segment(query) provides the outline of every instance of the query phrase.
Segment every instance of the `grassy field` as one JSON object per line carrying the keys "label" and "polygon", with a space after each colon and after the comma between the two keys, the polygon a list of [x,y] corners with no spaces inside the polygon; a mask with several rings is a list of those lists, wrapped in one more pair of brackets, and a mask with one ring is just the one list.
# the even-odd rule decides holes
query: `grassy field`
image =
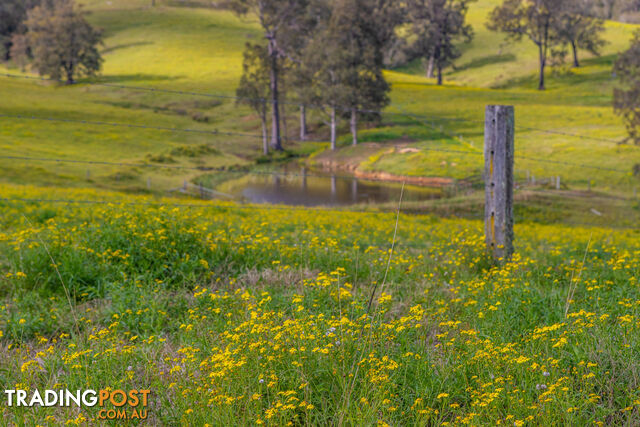
{"label": "grassy field", "polygon": [[[255,167],[261,141],[246,137],[0,117],[0,155],[106,161],[109,165],[0,159],[0,382],[8,389],[151,389],[147,423],[158,425],[594,425],[637,425],[640,419],[640,291],[640,235],[636,226],[640,205],[629,196],[639,180],[629,172],[640,160],[640,148],[540,131],[534,128],[617,141],[625,131],[611,109],[611,66],[615,53],[626,46],[634,27],[609,22],[603,58],[585,58],[581,70],[558,67],[549,71],[548,92],[535,91],[535,58],[528,43],[501,47],[501,36],[487,32],[482,21],[496,0],[479,0],[469,14],[478,36],[439,88],[423,76],[418,62],[386,73],[393,85],[392,102],[380,126],[361,130],[363,145],[351,148],[345,135],[338,153],[325,152],[326,144],[287,145],[312,163],[345,166],[364,172],[474,180],[475,187],[451,186],[448,200],[404,203],[399,218],[392,212],[398,205],[365,206],[368,212],[260,207],[135,193],[175,188],[187,180],[222,186],[222,175],[173,167]],[[160,0],[154,9],[148,0],[85,0],[90,20],[105,30],[104,67],[99,83],[232,95],[240,74],[243,42],[260,36],[255,24],[222,10],[188,7]],[[0,76],[0,116],[18,115],[236,133],[259,133],[259,123],[249,110],[221,97],[191,96],[81,83],[72,87]],[[518,185],[515,195],[516,253],[512,262],[502,266],[488,259],[483,242],[482,195],[476,191],[481,162],[483,107],[490,102],[516,105],[518,129],[516,167],[517,178],[562,176],[562,190]],[[99,421],[98,408],[11,408],[1,405],[0,425],[92,425]],[[620,169],[622,173],[569,165],[565,162]],[[119,165],[133,162],[169,166],[154,168]],[[325,128],[315,124],[315,136],[322,136]]]}
{"label": "grassy field", "polygon": [[[239,76],[245,36],[257,34],[253,26],[240,21],[230,13],[211,10],[183,8],[146,8],[147,1],[94,1],[87,4],[91,21],[105,32],[104,69],[99,81],[103,83],[231,95]],[[139,124],[151,126],[256,133],[252,123],[240,118],[249,114],[248,110],[236,108],[233,102],[214,98],[173,95],[82,84],[66,87],[3,77],[0,92],[3,101],[1,111],[5,114]],[[86,126],[81,124],[33,121],[4,118],[0,140],[3,154],[72,159],[141,162],[160,156],[171,157],[168,161],[174,164],[196,166],[204,164],[212,167],[244,164],[260,139],[102,126]],[[2,177],[17,182],[51,183],[62,182],[85,185],[86,165],[71,165],[26,164],[2,160],[6,172]],[[91,167],[94,184],[99,186],[133,188],[143,186],[149,176],[159,189],[192,178],[191,174],[182,172],[142,171],[116,167]],[[214,147],[218,154],[193,157],[172,154],[176,149],[204,145]],[[127,183],[119,183],[112,179],[118,173],[129,178]],[[34,166],[39,173],[32,173]]]}
{"label": "grassy field", "polygon": [[[190,207],[171,205],[181,200],[119,195],[104,191],[1,185],[2,194],[12,198],[94,199],[93,206],[2,201],[0,232],[0,377],[5,388],[38,389],[151,389],[146,423],[161,425],[345,424],[350,425],[636,425],[640,417],[639,232],[521,224],[516,226],[517,252],[512,263],[500,268],[485,257],[481,222],[408,215],[397,217],[391,213],[268,209],[196,202]],[[3,424],[31,425],[94,424],[99,416],[98,408],[6,408],[0,408]]]}
{"label": "grassy field", "polygon": [[[472,5],[469,18],[476,32],[476,38],[465,50],[455,67],[447,73],[444,87],[435,86],[434,81],[422,77],[424,69],[419,61],[386,74],[393,85],[391,113],[407,112],[424,118],[412,119],[390,116],[386,130],[389,140],[400,141],[404,135],[414,142],[402,146],[419,148],[422,152],[401,154],[383,147],[362,163],[361,168],[368,171],[384,171],[402,175],[450,176],[460,178],[481,174],[483,165],[481,156],[437,152],[427,150],[447,148],[482,153],[484,108],[488,104],[508,104],[516,106],[516,174],[523,180],[527,173],[540,177],[560,175],[575,188],[586,188],[589,181],[607,191],[626,192],[640,182],[630,172],[640,158],[640,151],[637,147],[624,146],[614,143],[624,139],[625,131],[619,118],[614,115],[611,106],[614,83],[612,68],[616,53],[625,49],[636,26],[608,22],[606,36],[608,44],[598,59],[586,54],[581,69],[572,69],[567,66],[549,67],[547,74],[547,92],[537,92],[537,59],[534,45],[526,40],[514,45],[504,44],[504,36],[487,30],[484,25],[488,11],[499,2],[481,1]],[[524,159],[524,157],[620,169],[626,173],[606,172],[575,166],[562,166]],[[571,134],[611,140],[606,142],[562,135]],[[564,134],[546,133],[540,129]],[[327,157],[343,157],[341,153]],[[347,161],[352,156],[346,152]]]}
{"label": "grassy field", "polygon": [[[349,165],[355,162],[360,171],[412,175],[462,178],[480,175],[482,164],[480,156],[429,151],[442,148],[479,152],[483,142],[482,125],[484,106],[490,103],[508,103],[517,106],[517,174],[521,180],[527,173],[539,177],[559,176],[573,188],[583,189],[589,184],[604,191],[628,195],[639,179],[630,175],[633,165],[640,163],[640,148],[616,145],[625,135],[621,121],[611,111],[611,67],[616,53],[627,46],[635,26],[608,22],[606,37],[609,42],[600,58],[585,56],[583,69],[559,67],[549,70],[548,91],[541,93],[535,90],[536,55],[531,43],[504,45],[502,35],[487,31],[484,24],[488,12],[498,0],[482,0],[472,5],[469,16],[477,36],[446,76],[446,85],[440,88],[424,77],[419,61],[386,74],[393,87],[391,105],[381,127],[363,130],[363,141],[374,141],[379,145],[364,147],[366,158],[348,148],[323,155],[325,159]],[[228,11],[193,7],[174,7],[180,2],[162,2],[152,8],[147,0],[85,0],[84,5],[92,22],[105,31],[104,70],[97,81],[108,84],[232,95],[240,74],[244,41],[261,37],[255,22],[238,18]],[[3,155],[152,163],[160,161],[189,166],[249,166],[260,154],[260,140],[243,136],[224,136],[19,119],[3,116],[0,131],[0,147]],[[233,100],[152,92],[82,84],[68,88],[36,81],[0,77],[0,114],[138,124],[166,127],[259,134],[259,123],[247,108],[236,106]],[[34,162],[0,159],[5,182],[86,186],[134,190],[145,189],[149,178],[154,189],[167,189],[196,178],[198,172],[107,166]],[[620,169],[620,173],[527,160],[523,157]],[[204,145],[214,148],[209,153],[186,156],[171,154],[181,147]],[[612,143],[528,130],[532,128],[610,139]],[[312,115],[316,137],[322,138],[326,132],[317,115]],[[289,142],[289,149],[306,153],[316,148]],[[296,135],[294,110],[289,112],[289,133]],[[393,149],[396,145],[422,150],[402,154]],[[410,119],[397,113],[413,113],[426,118]],[[341,144],[349,145],[346,134]]]}

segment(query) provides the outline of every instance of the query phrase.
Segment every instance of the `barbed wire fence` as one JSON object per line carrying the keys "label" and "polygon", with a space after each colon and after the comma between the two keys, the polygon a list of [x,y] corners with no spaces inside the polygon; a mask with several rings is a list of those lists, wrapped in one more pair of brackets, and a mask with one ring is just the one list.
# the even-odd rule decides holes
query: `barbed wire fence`
{"label": "barbed wire fence", "polygon": [[[298,178],[341,179],[354,180],[358,178],[350,175],[280,172],[282,171],[264,171],[201,166],[172,165],[142,162],[126,162],[99,160],[32,156],[26,155],[0,155],[0,159],[24,162],[42,162],[127,167],[184,170],[201,172]],[[0,118],[11,120],[22,120],[45,121],[96,127],[113,127],[143,129],[153,131],[189,133],[262,139],[263,135],[232,131],[213,129],[182,128],[118,122],[13,114],[0,114]],[[419,151],[444,153],[465,156],[483,156],[483,152],[459,134],[451,132],[439,123],[443,122],[472,124],[476,126],[485,122],[471,119],[419,115],[407,112],[405,108],[396,104],[392,106],[400,112],[385,111],[384,114],[406,117],[468,147],[467,150],[420,146]],[[245,98],[228,95],[185,91],[148,87],[132,86],[98,82],[92,82],[87,84],[119,89],[236,100]],[[517,159],[548,165],[578,168],[626,175],[630,175],[630,171],[611,167],[518,155]],[[535,177],[527,171],[527,178],[525,182],[515,183],[516,192],[526,187],[536,185],[541,188],[529,190],[536,194],[557,196],[561,193],[546,191],[544,186],[562,190],[560,175],[545,178]],[[81,200],[0,198],[3,202],[38,203],[96,204],[157,206],[160,204]],[[208,199],[213,198],[233,199],[233,196],[217,190],[185,181],[183,185],[173,190],[187,194],[191,192]],[[616,140],[588,135],[574,134],[562,131],[522,126],[516,126],[517,129],[592,141],[619,144]],[[231,206],[215,205],[207,205],[203,207],[215,209],[255,209],[252,205],[235,205]],[[535,205],[522,203],[523,208],[533,208],[566,213],[565,210],[539,204]],[[46,81],[51,80],[46,78],[0,73],[3,77]],[[473,205],[469,200],[449,200],[442,206]],[[300,209],[309,210],[309,207],[260,206],[259,209]],[[192,208],[204,206],[185,203],[163,204],[175,207]],[[563,221],[577,226],[599,226],[603,224]],[[429,213],[430,207],[426,204],[421,204],[420,210]],[[350,212],[371,213],[371,209],[359,210],[349,209]],[[303,105],[294,101],[284,101],[285,104],[298,106]],[[602,217],[602,213],[592,208],[594,215]],[[325,108],[317,105],[304,105],[308,108]],[[637,189],[634,189],[632,200],[637,200]],[[324,142],[324,140],[307,140],[298,142]],[[374,113],[370,110],[357,110],[361,113]],[[364,179],[368,181],[387,181],[383,179]],[[147,188],[151,189],[152,183],[147,178]],[[434,202],[435,210],[443,207]],[[638,227],[619,227],[623,229],[635,229]],[[521,204],[516,200],[516,207]],[[344,108],[346,112],[352,108]],[[87,176],[91,175],[88,168]],[[416,209],[410,209],[414,214]]]}

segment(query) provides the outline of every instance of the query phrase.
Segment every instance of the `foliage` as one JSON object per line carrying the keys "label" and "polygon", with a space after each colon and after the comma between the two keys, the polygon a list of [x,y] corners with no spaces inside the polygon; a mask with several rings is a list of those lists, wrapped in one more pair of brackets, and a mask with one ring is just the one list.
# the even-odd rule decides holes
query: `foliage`
{"label": "foliage", "polygon": [[34,8],[28,12],[26,22],[28,43],[34,58],[33,66],[42,75],[47,75],[54,79],[58,80],[64,77],[67,83],[73,83],[76,76],[80,74],[94,75],[100,70],[102,59],[97,47],[102,41],[101,33],[93,28],[86,20],[81,12],[76,9],[72,0],[52,0]]}
{"label": "foliage", "polygon": [[640,30],[635,35],[630,48],[619,56],[615,64],[614,69],[619,82],[619,87],[615,88],[614,93],[614,108],[616,112],[624,118],[628,132],[630,140],[636,144],[640,144]]}
{"label": "foliage", "polygon": [[606,42],[602,37],[604,30],[604,21],[590,16],[592,5],[590,2],[583,0],[563,0],[562,7],[559,18],[555,22],[555,32],[559,44],[565,44],[570,46],[573,56],[573,64],[575,68],[580,66],[578,53],[578,49],[583,49],[595,55],[599,55]]}
{"label": "foliage", "polygon": [[409,0],[407,4],[408,20],[414,40],[408,47],[412,56],[423,58],[429,61],[429,70],[426,75],[430,78],[431,66],[435,65],[438,71],[438,84],[441,85],[443,81],[443,68],[452,64],[453,61],[462,55],[458,43],[469,42],[473,39],[473,28],[465,20],[469,5],[473,0]]}
{"label": "foliage", "polygon": [[511,41],[518,41],[526,36],[538,47],[539,67],[539,79],[538,90],[545,90],[545,69],[550,51],[554,43],[556,22],[561,15],[560,11],[562,3],[555,0],[504,0],[503,4],[495,8],[490,15],[487,26],[490,30],[504,32]]}
{"label": "foliage", "polygon": [[2,0],[0,3],[0,59],[6,60],[10,58],[10,51],[13,44],[12,39],[15,33],[24,33],[23,22],[29,9],[40,3],[40,0]]}
{"label": "foliage", "polygon": [[392,7],[390,2],[376,2],[369,0],[341,0],[333,3],[330,16],[324,26],[319,26],[318,34],[307,46],[303,60],[303,72],[308,76],[315,93],[310,98],[330,109],[332,133],[331,140],[333,149],[335,149],[335,136],[336,114],[351,117],[351,130],[354,144],[357,144],[357,119],[360,110],[371,111],[370,115],[375,115],[390,102],[387,93],[391,90],[383,75],[384,56],[383,51],[387,38],[395,26],[387,11]]}
{"label": "foliage", "polygon": [[281,122],[279,100],[280,102],[280,75],[282,66],[281,61],[290,54],[298,39],[295,35],[301,34],[304,28],[308,0],[233,0],[228,4],[235,12],[241,15],[250,14],[257,18],[266,39],[269,58],[270,84],[272,120],[272,136],[271,145],[275,150],[282,151],[282,145],[280,128]]}
{"label": "foliage", "polygon": [[239,98],[237,103],[247,104],[258,114],[261,120],[263,141],[263,154],[268,155],[267,127],[266,123],[268,110],[267,104],[269,93],[269,71],[270,63],[266,46],[259,44],[255,44],[247,43],[244,50],[243,67],[243,73],[238,86],[236,90],[236,94]]}

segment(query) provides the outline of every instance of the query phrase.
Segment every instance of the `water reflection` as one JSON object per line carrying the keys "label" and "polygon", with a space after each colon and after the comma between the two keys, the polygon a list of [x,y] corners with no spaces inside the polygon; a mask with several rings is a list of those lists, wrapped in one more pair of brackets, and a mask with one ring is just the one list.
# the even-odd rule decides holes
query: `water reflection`
{"label": "water reflection", "polygon": [[[283,204],[288,205],[311,206],[341,206],[359,203],[380,203],[398,201],[402,184],[363,180],[343,174],[325,173],[289,165],[281,170],[283,174],[265,175],[249,175],[225,183],[217,189],[251,203]],[[404,193],[404,200],[411,201],[429,200],[442,197],[441,189],[407,186]]]}

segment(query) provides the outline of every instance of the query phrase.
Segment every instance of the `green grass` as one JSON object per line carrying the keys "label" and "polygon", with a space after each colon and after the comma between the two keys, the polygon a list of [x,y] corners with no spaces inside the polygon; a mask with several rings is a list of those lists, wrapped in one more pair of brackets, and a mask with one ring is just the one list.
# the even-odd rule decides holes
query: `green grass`
{"label": "green grass", "polygon": [[[380,171],[402,175],[419,175],[461,178],[480,174],[481,164],[474,156],[438,153],[430,151],[409,155],[390,152],[386,146],[408,138],[410,147],[480,150],[483,142],[482,123],[485,104],[506,103],[515,105],[518,125],[516,152],[522,156],[616,168],[630,172],[620,174],[516,159],[518,175],[559,176],[573,188],[585,188],[589,180],[607,191],[628,194],[639,181],[629,175],[633,165],[640,163],[640,149],[602,142],[531,131],[522,128],[539,128],[621,141],[626,134],[620,120],[611,109],[611,66],[617,52],[626,47],[635,26],[617,23],[607,23],[607,45],[600,59],[584,55],[582,68],[575,70],[563,67],[548,70],[548,91],[541,93],[535,90],[536,60],[534,45],[525,41],[500,48],[504,36],[488,31],[484,25],[488,11],[499,2],[495,0],[482,0],[472,5],[468,16],[477,36],[446,76],[446,85],[440,88],[424,77],[417,63],[386,73],[393,87],[391,113],[408,112],[428,117],[428,121],[444,128],[443,133],[397,115],[387,115],[381,127],[362,131],[362,140],[382,144],[373,162],[366,157],[360,166],[363,171]],[[240,19],[228,11],[207,8],[173,7],[162,1],[153,9],[147,0],[108,1],[83,1],[91,22],[105,31],[104,69],[98,80],[105,83],[233,95],[241,70],[242,49],[247,38],[260,38],[259,28],[251,19]],[[1,113],[141,124],[156,126],[251,133],[260,134],[257,118],[246,107],[237,107],[233,101],[148,92],[87,85],[68,87],[2,77],[0,87]],[[0,147],[4,154],[134,162],[166,155],[179,146],[209,144],[221,154],[176,160],[179,165],[239,166],[249,164],[260,157],[260,139],[107,127],[3,118],[0,133]],[[177,187],[184,179],[195,180],[198,174],[186,171],[169,173],[158,169],[132,170],[125,168],[1,160],[4,181],[44,184],[87,185],[134,190],[145,189],[148,177],[156,190]],[[331,156],[339,162],[354,163],[347,149]],[[315,112],[311,119],[319,137],[326,131]],[[289,134],[296,135],[295,110],[289,111]],[[109,178],[125,172],[132,177],[127,183]],[[303,146],[290,143],[288,148],[305,153]],[[86,181],[87,168],[91,169],[91,182]],[[465,119],[469,122],[449,121],[443,118]],[[347,146],[349,138],[345,135],[341,140]],[[346,133],[346,122],[342,122],[342,133]]]}
{"label": "green grass", "polygon": [[[535,59],[528,44],[504,47],[502,56],[496,57],[501,36],[486,31],[482,21],[495,0],[474,2],[470,15],[478,36],[439,88],[423,77],[416,64],[386,73],[393,86],[391,111],[424,115],[429,125],[401,115],[385,114],[381,125],[361,130],[363,144],[353,148],[344,134],[337,153],[326,152],[326,144],[290,145],[292,151],[274,159],[279,162],[300,154],[314,163],[335,162],[373,173],[455,178],[447,200],[404,203],[397,225],[394,213],[336,211],[242,206],[110,191],[146,192],[147,178],[155,189],[172,189],[187,179],[222,186],[223,175],[174,169],[0,160],[2,198],[94,200],[96,204],[0,202],[0,381],[9,389],[152,389],[148,422],[160,425],[346,424],[351,425],[634,425],[640,417],[638,280],[640,273],[637,221],[640,204],[628,196],[639,180],[628,175],[516,159],[516,175],[521,182],[528,172],[539,178],[562,175],[563,190],[523,187],[516,190],[516,254],[512,262],[500,267],[486,256],[482,231],[482,196],[477,187],[481,164],[483,106],[489,103],[515,104],[518,125],[613,139],[623,138],[624,129],[611,110],[611,65],[614,53],[625,46],[633,27],[608,23],[610,44],[602,58],[585,58],[583,69],[550,71],[548,92],[535,92]],[[100,82],[232,95],[238,79],[245,36],[260,37],[256,25],[216,9],[159,6],[151,9],[148,0],[87,0],[91,21],[105,30],[105,66]],[[2,155],[179,165],[251,168],[262,161],[258,139],[1,118],[0,137]],[[143,124],[152,126],[259,133],[259,123],[249,110],[227,101],[80,84],[71,87],[0,77],[0,114]],[[629,170],[640,161],[639,148],[518,129],[518,155]],[[98,408],[9,408],[0,404],[0,417],[5,423],[23,425],[96,424]],[[438,216],[406,215],[427,210]],[[594,227],[556,225],[592,223]],[[463,150],[469,155],[436,150]],[[395,211],[396,204],[377,207]]]}
{"label": "green grass", "polygon": [[[89,19],[105,32],[104,69],[98,81],[110,84],[165,88],[175,90],[219,93],[232,95],[241,69],[242,51],[246,35],[257,35],[254,25],[241,21],[229,12],[202,9],[168,8],[149,9],[146,1],[116,2],[107,7],[105,2],[88,2]],[[179,96],[80,84],[73,87],[60,86],[3,77],[0,94],[3,99],[2,112],[6,114],[138,124],[153,126],[256,133],[254,121],[238,120],[250,112],[228,101],[219,102],[215,98]],[[247,149],[252,150],[259,140],[243,137],[222,137],[174,132],[23,120],[4,118],[0,143],[5,155],[28,155],[36,157],[57,157],[73,159],[139,162],[150,156],[165,154],[179,146],[208,144],[220,151],[220,155],[180,161],[191,166],[204,162],[213,167],[225,165],[244,164]],[[41,175],[30,174],[34,165],[1,160],[7,171],[2,177],[17,182],[49,183],[52,178],[58,181],[83,185],[86,166],[35,164],[44,171]],[[174,184],[191,175],[174,176],[152,169],[138,180],[138,185],[143,185],[148,175],[161,188]],[[96,184],[106,184],[105,180],[117,168],[90,167]]]}
{"label": "green grass", "polygon": [[[162,425],[335,424],[440,425],[468,423],[475,425],[549,425],[634,424],[640,409],[638,374],[640,349],[638,231],[517,223],[517,251],[512,263],[499,267],[486,257],[481,222],[401,214],[396,230],[396,214],[298,209],[284,210],[195,201],[192,207],[173,207],[182,200],[129,196],[105,191],[1,185],[2,194],[11,197],[97,200],[129,204],[74,205],[27,202],[0,202],[0,376],[5,388],[36,389],[150,389],[147,423]],[[7,424],[96,424],[100,408],[11,408],[1,405],[0,414]],[[373,293],[373,309],[366,310]]]}
{"label": "green grass", "polygon": [[[534,128],[620,141],[627,137],[621,119],[614,115],[611,104],[613,87],[612,68],[616,53],[626,48],[637,26],[611,22],[607,24],[605,37],[608,43],[599,59],[583,53],[582,68],[572,69],[567,66],[549,67],[547,71],[547,92],[537,92],[537,57],[534,45],[527,40],[514,44],[503,44],[505,36],[487,30],[485,25],[487,14],[499,1],[482,0],[471,5],[469,20],[476,32],[475,40],[464,49],[464,54],[446,74],[444,87],[437,87],[434,81],[422,77],[425,71],[419,61],[386,73],[393,86],[391,113],[407,112],[426,117],[427,121],[444,127],[445,133],[436,133],[410,145],[419,148],[438,148],[445,144],[455,150],[482,151],[484,110],[487,104],[508,104],[516,106],[516,173],[523,178],[528,173],[541,177],[560,175],[573,188],[584,189],[591,180],[607,191],[627,194],[640,184],[640,178],[631,176],[632,167],[640,162],[640,148],[528,130]],[[472,155],[454,155],[426,151],[410,155],[384,154],[375,164],[363,163],[364,170],[380,170],[402,175],[450,176],[457,178],[480,174],[483,164]],[[605,172],[573,166],[561,166],[519,159],[518,154],[527,157],[620,169],[627,173]],[[414,129],[405,118],[390,115],[388,121],[395,125],[395,138],[412,134]],[[450,121],[444,119],[461,119],[466,121]]]}

